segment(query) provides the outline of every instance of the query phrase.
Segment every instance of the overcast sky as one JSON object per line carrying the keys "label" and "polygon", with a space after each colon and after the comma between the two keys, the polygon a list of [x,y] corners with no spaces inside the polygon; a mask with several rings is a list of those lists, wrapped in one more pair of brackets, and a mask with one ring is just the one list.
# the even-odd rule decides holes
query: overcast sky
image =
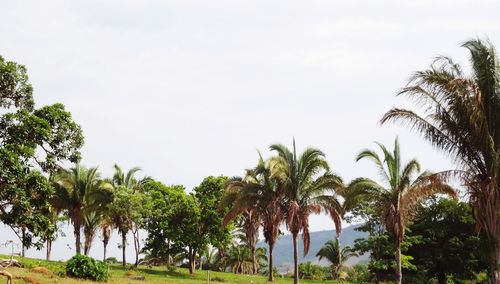
{"label": "overcast sky", "polygon": [[[235,0],[217,1],[144,1],[140,0],[92,1],[0,1],[0,56],[27,66],[37,105],[63,102],[84,130],[83,165],[98,166],[104,176],[111,176],[114,162],[125,168],[140,166],[145,174],[169,184],[183,184],[190,190],[208,175],[240,175],[257,161],[257,148],[268,156],[268,145],[275,143],[291,144],[294,136],[299,148],[314,146],[325,152],[333,170],[347,181],[358,176],[377,177],[372,165],[365,161],[355,164],[354,157],[363,148],[374,148],[373,140],[391,144],[396,135],[400,136],[403,156],[407,159],[417,157],[425,169],[436,171],[451,167],[445,157],[435,151],[417,135],[395,126],[379,126],[377,122],[390,107],[408,104],[405,100],[394,96],[414,71],[426,68],[435,56],[443,54],[467,65],[467,53],[459,44],[473,37],[489,37],[492,42],[500,45],[500,1],[421,0],[417,1],[239,1]],[[333,229],[333,223],[324,215],[311,218],[311,231]],[[66,243],[73,245],[71,236],[55,247],[55,259],[67,257]],[[93,255],[100,257],[100,244],[95,240]],[[2,227],[0,241],[13,236]],[[110,245],[117,256],[116,240]]]}

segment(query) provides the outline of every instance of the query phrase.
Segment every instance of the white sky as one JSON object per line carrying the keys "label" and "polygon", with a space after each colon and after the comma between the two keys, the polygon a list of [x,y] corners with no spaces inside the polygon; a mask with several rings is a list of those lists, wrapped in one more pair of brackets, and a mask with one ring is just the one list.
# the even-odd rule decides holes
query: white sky
{"label": "white sky", "polygon": [[[443,155],[437,153],[418,136],[398,127],[380,126],[376,123],[389,107],[405,105],[406,100],[394,96],[413,72],[427,67],[435,55],[448,54],[463,64],[467,64],[467,52],[459,45],[468,38],[488,36],[493,43],[500,44],[500,1],[395,1],[239,1],[235,0],[217,1],[142,1],[138,0],[92,1],[0,1],[0,55],[27,66],[38,106],[62,101],[83,128],[86,142],[82,151],[84,166],[99,166],[104,176],[112,175],[112,164],[117,163],[126,169],[141,166],[144,173],[168,184],[184,184],[189,190],[208,175],[240,175],[257,161],[256,148],[268,155],[267,146],[277,142],[291,145],[292,137],[296,138],[298,147],[314,146],[325,151],[333,169],[347,181],[358,176],[376,177],[376,172],[368,162],[354,163],[354,156],[365,147],[374,148],[373,140],[391,144],[395,136],[400,135],[403,155],[408,159],[417,156],[424,168],[436,171],[450,167]],[[311,231],[333,229],[333,223],[324,215],[311,218]],[[59,241],[54,253],[56,259],[72,255],[64,248],[67,243],[73,246],[72,234],[69,239]],[[8,230],[0,227],[0,241],[13,237]],[[115,239],[110,243],[111,255],[118,255]],[[100,244],[96,241],[93,254],[100,257]]]}

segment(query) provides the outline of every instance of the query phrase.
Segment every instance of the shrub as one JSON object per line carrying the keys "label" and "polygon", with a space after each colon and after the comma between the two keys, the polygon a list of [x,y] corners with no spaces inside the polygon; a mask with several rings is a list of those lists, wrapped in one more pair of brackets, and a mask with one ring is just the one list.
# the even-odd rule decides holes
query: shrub
{"label": "shrub", "polygon": [[117,261],[116,257],[109,257],[107,258],[106,258],[105,262],[108,264],[114,264],[118,263],[118,259]]}
{"label": "shrub", "polygon": [[67,275],[73,277],[78,278],[89,279],[97,281],[103,281],[107,280],[109,276],[108,267],[104,262],[98,261],[90,257],[82,255],[76,255],[66,262],[66,271]]}
{"label": "shrub", "polygon": [[299,273],[299,278],[303,279],[318,280],[323,280],[324,275],[323,274],[323,270],[321,266],[312,264],[311,262],[306,262],[304,263],[300,263],[298,267]]}

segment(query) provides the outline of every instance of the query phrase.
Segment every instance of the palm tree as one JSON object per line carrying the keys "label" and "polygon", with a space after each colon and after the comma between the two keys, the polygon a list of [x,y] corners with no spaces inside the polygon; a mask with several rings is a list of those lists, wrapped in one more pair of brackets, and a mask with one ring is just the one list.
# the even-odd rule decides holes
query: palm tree
{"label": "palm tree", "polygon": [[403,166],[401,159],[398,139],[396,137],[393,152],[389,152],[385,146],[379,143],[376,143],[384,154],[382,160],[377,153],[371,150],[365,150],[358,154],[356,161],[363,159],[368,159],[375,163],[386,185],[381,185],[371,179],[365,178],[358,178],[352,181],[348,187],[348,191],[357,193],[367,199],[374,201],[379,216],[387,231],[395,237],[396,245],[396,261],[397,265],[396,272],[397,282],[401,283],[402,279],[401,266],[401,244],[404,238],[406,224],[410,220],[415,207],[423,200],[428,197],[438,193],[446,194],[456,199],[456,193],[452,188],[443,183],[439,175],[426,172],[420,174],[420,165],[416,159],[413,159]]}
{"label": "palm tree", "polygon": [[416,101],[422,110],[420,114],[409,109],[393,108],[383,116],[381,123],[397,121],[419,132],[434,146],[452,157],[459,168],[456,174],[466,185],[477,224],[477,228],[484,230],[491,244],[490,255],[490,283],[497,283],[500,278],[499,264],[500,258],[500,195],[500,68],[495,48],[491,43],[477,39],[468,41],[461,45],[470,51],[471,75],[465,74],[461,66],[448,57],[438,57],[428,70],[416,72],[404,89],[400,93]]}
{"label": "palm tree", "polygon": [[136,179],[135,174],[140,171],[142,169],[138,167],[134,167],[125,173],[116,163],[113,167],[115,171],[112,180],[112,182],[115,187],[120,186],[122,186],[134,192],[137,191],[142,191],[142,187],[143,183],[142,184],[140,180]]}
{"label": "palm tree", "polygon": [[[259,160],[257,166],[253,169],[248,170],[244,178],[234,178],[228,182],[225,196],[220,206],[232,205],[230,209],[223,220],[223,224],[226,225],[240,214],[251,211],[255,219],[259,219],[262,225],[264,237],[269,249],[269,265],[271,268],[268,272],[268,280],[273,282],[274,278],[272,267],[273,267],[273,251],[275,243],[280,234],[280,226],[284,220],[283,193],[277,186],[276,181],[272,179],[268,160],[266,163],[259,152]],[[254,252],[253,262],[255,265],[257,257]]]}
{"label": "palm tree", "polygon": [[247,244],[250,249],[253,267],[252,273],[256,275],[258,265],[256,256],[256,252],[258,239],[259,229],[261,221],[257,208],[249,208],[242,213],[238,225],[242,234],[239,239],[244,243]]}
{"label": "palm tree", "polygon": [[97,168],[86,168],[78,164],[73,168],[66,170],[62,169],[54,176],[55,184],[55,202],[64,209],[74,227],[75,243],[76,253],[81,254],[81,230],[85,223],[85,215],[100,206],[101,202],[97,200],[104,200],[108,198],[112,187],[107,183],[101,180]]}
{"label": "palm tree", "polygon": [[84,218],[84,222],[83,231],[85,239],[84,240],[84,255],[88,255],[90,251],[95,235],[96,231],[100,225],[102,218],[102,217],[99,212],[93,211],[86,214],[85,214]]}
{"label": "palm tree", "polygon": [[338,278],[340,270],[343,266],[343,263],[349,259],[350,257],[357,256],[357,254],[351,246],[346,246],[342,248],[340,246],[338,237],[334,239],[327,241],[320,249],[315,256],[321,260],[324,258],[328,260],[332,265],[332,275],[333,279]]}
{"label": "palm tree", "polygon": [[243,244],[233,244],[228,251],[227,260],[227,266],[230,267],[232,272],[236,274],[251,274],[253,267],[252,259],[249,247]]}
{"label": "palm tree", "polygon": [[103,245],[103,261],[106,261],[107,255],[107,248],[109,241],[110,240],[113,228],[113,222],[108,210],[107,214],[104,215],[103,219],[100,224],[101,233]]}
{"label": "palm tree", "polygon": [[[299,283],[297,240],[298,234],[302,232],[304,248],[304,256],[308,253],[310,242],[308,218],[312,214],[318,214],[323,210],[329,213],[335,224],[338,235],[341,229],[341,224],[340,220],[343,213],[339,200],[337,199],[336,190],[342,188],[342,181],[340,177],[330,172],[330,169],[325,157],[324,153],[317,149],[312,148],[308,148],[298,157],[296,153],[295,141],[293,141],[293,147],[291,151],[283,145],[279,144],[271,145],[270,150],[277,152],[278,156],[271,159],[271,177],[278,179],[279,187],[283,188],[284,196],[286,223],[288,229],[292,234],[294,254],[294,283]],[[333,195],[326,195],[327,191],[333,193]]]}
{"label": "palm tree", "polygon": [[[115,172],[112,179],[112,182],[115,188],[120,188],[122,190],[128,191],[133,194],[137,193],[142,192],[143,187],[145,179],[143,180],[138,180],[134,175],[141,170],[139,167],[134,167],[125,173],[116,163],[114,166]],[[125,261],[126,237],[128,231],[132,231],[133,235],[134,246],[135,252],[135,266],[138,266],[140,248],[139,229],[139,225],[123,216],[119,216],[115,214],[114,218],[116,227],[118,228],[118,230],[122,235],[122,244],[123,266],[127,262]]]}

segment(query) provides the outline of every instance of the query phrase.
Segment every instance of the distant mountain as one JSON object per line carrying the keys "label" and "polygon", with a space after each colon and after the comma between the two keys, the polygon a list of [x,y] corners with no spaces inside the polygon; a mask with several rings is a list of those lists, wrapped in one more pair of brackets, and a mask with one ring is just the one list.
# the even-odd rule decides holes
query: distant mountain
{"label": "distant mountain", "polygon": [[[273,254],[273,258],[274,266],[278,267],[279,271],[283,273],[290,271],[293,266],[293,252],[292,235],[282,235],[276,242]],[[315,255],[323,245],[325,243],[329,240],[335,238],[335,230],[326,230],[324,231],[310,232],[311,243],[309,252],[307,256],[303,258],[303,252],[302,235],[299,235],[298,248],[299,246],[299,262],[310,261],[322,265],[328,265],[327,261],[323,260],[319,262]],[[367,233],[359,232],[354,229],[360,226],[358,225],[353,225],[342,229],[340,240],[341,246],[349,245],[352,246],[355,240],[359,238],[363,238],[367,237]],[[349,265],[353,265],[359,262],[367,261],[368,256],[364,255],[363,256],[349,259],[347,263]],[[263,246],[267,248],[267,244],[262,241],[257,246]]]}

